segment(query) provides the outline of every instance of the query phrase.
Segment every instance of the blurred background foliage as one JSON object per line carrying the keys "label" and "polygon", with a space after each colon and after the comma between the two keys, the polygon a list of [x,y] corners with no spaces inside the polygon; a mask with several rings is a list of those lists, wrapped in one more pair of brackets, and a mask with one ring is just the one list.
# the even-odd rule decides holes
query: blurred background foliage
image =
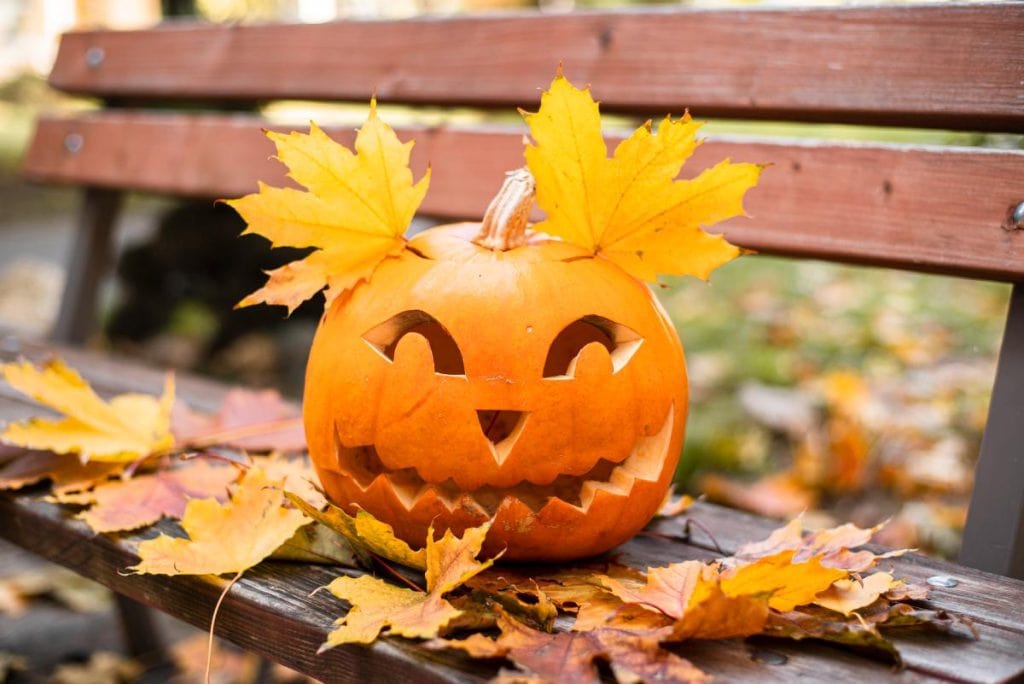
{"label": "blurred background foliage", "polygon": [[[805,512],[814,521],[852,520],[863,525],[893,518],[885,533],[892,544],[919,547],[946,555],[955,554],[985,417],[1009,289],[1005,285],[752,255],[717,271],[710,284],[689,280],[669,281],[659,293],[687,349],[693,404],[678,482],[686,491],[780,518]],[[76,198],[67,188],[28,186],[17,178],[17,163],[39,112],[96,107],[94,102],[67,97],[47,88],[45,81],[61,31],[95,27],[136,28],[189,17],[212,22],[311,22],[537,8],[554,12],[636,5],[620,0],[8,0],[0,6],[0,327],[44,335],[57,309]],[[230,210],[207,202],[177,203],[162,198],[132,197],[123,222],[118,276],[105,293],[105,332],[93,344],[175,367],[190,368],[234,381],[276,385],[299,394],[307,346],[316,321],[318,304],[307,305],[289,320],[268,307],[233,312],[231,304],[261,281],[259,271],[291,257],[271,254],[259,239],[236,240],[242,225]],[[707,135],[774,135],[920,144],[1021,147],[1021,136],[889,128],[714,120],[703,129]],[[266,105],[261,113],[279,123],[360,123],[366,104],[279,102]],[[518,121],[514,113],[386,107],[388,120],[429,122]],[[776,0],[690,0],[665,4],[704,7],[770,5]],[[638,123],[619,116],[611,121],[623,127]],[[800,4],[839,4],[825,0]]]}

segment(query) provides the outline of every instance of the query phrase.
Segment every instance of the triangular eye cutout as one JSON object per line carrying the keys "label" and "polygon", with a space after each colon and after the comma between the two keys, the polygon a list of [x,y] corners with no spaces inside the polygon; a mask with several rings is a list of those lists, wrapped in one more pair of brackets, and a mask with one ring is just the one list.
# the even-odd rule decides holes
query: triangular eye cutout
{"label": "triangular eye cutout", "polygon": [[412,333],[419,334],[427,340],[433,357],[435,373],[446,375],[465,375],[465,369],[462,355],[453,337],[434,317],[422,310],[408,310],[396,315],[366,332],[362,337],[371,347],[390,362],[394,362],[395,350],[400,340],[406,335]]}
{"label": "triangular eye cutout", "polygon": [[606,348],[611,356],[613,373],[619,372],[629,361],[643,342],[639,334],[630,328],[598,315],[587,315],[572,322],[557,335],[550,346],[545,363],[543,375],[549,378],[567,378],[573,376],[574,361],[586,345],[597,341]]}

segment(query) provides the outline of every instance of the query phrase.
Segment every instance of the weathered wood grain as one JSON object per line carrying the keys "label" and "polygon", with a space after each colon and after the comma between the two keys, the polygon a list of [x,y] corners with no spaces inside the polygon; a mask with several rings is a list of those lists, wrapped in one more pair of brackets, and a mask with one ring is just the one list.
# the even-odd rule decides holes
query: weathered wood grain
{"label": "weathered wood grain", "polygon": [[[930,577],[943,575],[955,578],[960,583],[954,588],[931,588],[931,602],[935,607],[972,616],[975,621],[1018,633],[1024,634],[1024,583],[952,563],[915,554],[908,554],[902,557],[886,560],[883,565],[894,569],[899,576],[922,584]],[[671,519],[656,519],[648,528],[649,532],[679,539],[687,539],[690,544],[721,555],[732,554],[743,544],[764,538],[783,523],[709,503],[698,502],[683,516]],[[651,554],[660,555],[658,549],[652,549]],[[686,526],[689,519],[697,523]]]}
{"label": "weathered wood grain", "polygon": [[[968,615],[978,624],[981,640],[966,641],[930,634],[902,634],[893,637],[905,658],[908,670],[896,673],[883,664],[821,644],[776,641],[751,643],[736,640],[705,644],[682,644],[677,650],[700,667],[728,681],[790,681],[796,677],[842,681],[923,681],[1000,682],[1024,675],[1024,624],[1019,611],[1024,602],[1024,583],[914,555],[887,562],[900,574],[920,581],[935,574],[950,574],[961,582],[954,590],[933,589],[932,606]],[[309,594],[341,572],[355,571],[269,562],[251,571],[231,592],[218,619],[218,633],[248,649],[326,681],[406,681],[480,681],[494,674],[495,666],[470,661],[456,655],[428,653],[403,640],[384,640],[370,648],[337,648],[320,657],[314,654],[342,605],[325,593]],[[212,607],[226,580],[208,577],[176,578],[124,575],[123,570],[136,561],[132,550],[138,539],[155,532],[115,537],[94,534],[67,510],[34,498],[39,489],[24,494],[0,496],[0,535],[34,552],[77,570],[146,605],[157,607],[199,627],[207,626]],[[763,538],[778,523],[700,502],[688,514],[714,535],[714,542],[696,526],[686,540],[681,518],[657,520],[646,532],[617,550],[623,560],[641,567],[692,559],[708,559],[734,550],[742,543]],[[163,374],[134,364],[78,350],[70,361],[106,393],[158,389]],[[181,397],[197,406],[212,406],[211,389],[222,395],[224,386],[185,378],[179,384]],[[38,360],[49,353],[47,346],[5,340],[3,358],[18,352]],[[31,406],[30,401],[0,396],[0,422],[25,416],[15,405]],[[173,531],[173,524],[163,523],[157,529]]]}
{"label": "weathered wood grain", "polygon": [[968,129],[1023,129],[1024,4],[1013,2],[876,7],[698,10],[640,10],[549,15],[530,13],[388,21],[354,21],[302,26],[203,26],[175,24],[148,31],[71,33],[65,36],[49,82],[63,90],[109,98],[224,99],[256,100],[272,98],[367,99],[374,88],[380,100],[412,103],[531,106],[559,63],[574,81],[595,84],[595,94],[608,108],[659,113],[690,108],[702,115],[923,125]]}
{"label": "weathered wood grain", "polygon": [[[682,171],[688,177],[724,158],[772,164],[763,174],[760,186],[749,193],[746,203],[751,218],[736,219],[721,225],[729,240],[757,251],[1009,281],[1024,279],[1024,231],[1005,228],[1011,208],[1024,199],[1024,155],[1023,151],[725,139],[704,143]],[[255,191],[257,178],[274,185],[287,183],[282,166],[271,158],[274,146],[260,133],[261,120],[243,117],[107,113],[98,116],[41,119],[23,166],[24,174],[39,181],[72,183],[182,195],[232,197]],[[522,165],[522,129],[409,128],[398,131],[403,139],[416,139],[412,164],[418,175],[431,164],[431,186],[421,209],[424,214],[450,218],[480,218],[506,171]],[[352,130],[327,129],[339,140],[351,145]],[[82,143],[70,153],[63,142],[71,135]]]}
{"label": "weathered wood grain", "polygon": [[[337,569],[277,562],[263,564],[247,572],[225,600],[217,620],[217,633],[242,647],[326,682],[482,682],[496,674],[497,663],[474,662],[453,652],[433,653],[402,639],[383,639],[368,648],[359,646],[339,647],[317,656],[316,649],[325,638],[333,619],[344,613],[343,605],[325,592],[309,595],[341,572]],[[0,536],[92,578],[140,602],[165,611],[200,628],[207,628],[213,605],[228,580],[211,577],[165,577],[125,575],[123,569],[137,561],[131,550],[135,538],[131,536],[118,540],[93,533],[58,507],[26,496],[0,495],[0,518],[6,521]],[[825,676],[836,681],[944,681],[947,677],[921,673],[912,668],[896,674],[889,665],[820,644],[773,641],[770,646],[755,647],[738,639],[713,643],[680,645],[676,650],[710,673],[731,681],[788,681]],[[947,648],[957,649],[961,642],[941,639]],[[774,665],[764,665],[765,651],[772,652]],[[996,681],[985,676],[965,681]],[[165,523],[158,527],[167,532],[171,526]]]}

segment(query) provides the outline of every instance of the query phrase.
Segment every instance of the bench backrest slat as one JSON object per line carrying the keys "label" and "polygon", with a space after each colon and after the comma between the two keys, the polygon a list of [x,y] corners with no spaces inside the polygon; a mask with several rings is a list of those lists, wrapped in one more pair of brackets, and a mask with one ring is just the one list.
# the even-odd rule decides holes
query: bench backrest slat
{"label": "bench backrest slat", "polygon": [[[1024,152],[966,148],[912,147],[789,141],[719,140],[702,144],[688,168],[698,170],[723,158],[774,163],[746,204],[753,219],[737,219],[723,226],[728,238],[743,246],[767,252],[891,266],[1008,281],[1024,280],[1024,232],[1003,228],[1012,207],[1024,197],[1024,185],[1005,181],[1024,178]],[[121,112],[78,118],[41,120],[25,162],[25,174],[42,180],[196,196],[233,197],[254,191],[257,178],[273,184],[287,184],[282,165],[270,159],[274,148],[260,132],[260,120],[251,117]],[[413,164],[419,174],[430,162],[434,176],[421,211],[440,217],[479,219],[506,171],[522,165],[522,129],[509,127],[484,129],[416,128],[398,130],[404,140],[414,139]],[[350,146],[352,130],[327,127],[329,134]]]}
{"label": "bench backrest slat", "polygon": [[69,92],[132,100],[140,98],[238,100],[293,98],[364,101],[374,88],[383,102],[531,107],[559,62],[576,83],[592,82],[606,109],[666,114],[689,108],[700,116],[868,123],[1012,131],[1024,131],[1024,2],[848,8],[601,12],[565,15],[507,14],[459,18],[343,22],[296,26],[167,26],[148,31],[71,33],[64,36],[50,83]]}

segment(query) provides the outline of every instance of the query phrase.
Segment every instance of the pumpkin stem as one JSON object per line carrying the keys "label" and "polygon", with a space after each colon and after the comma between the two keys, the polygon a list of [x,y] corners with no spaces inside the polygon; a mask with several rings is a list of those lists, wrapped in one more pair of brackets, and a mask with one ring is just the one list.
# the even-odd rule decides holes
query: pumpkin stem
{"label": "pumpkin stem", "polygon": [[535,194],[535,181],[529,170],[524,167],[508,173],[498,193],[491,202],[486,211],[480,229],[473,242],[483,247],[497,251],[505,251],[527,244],[526,229]]}

